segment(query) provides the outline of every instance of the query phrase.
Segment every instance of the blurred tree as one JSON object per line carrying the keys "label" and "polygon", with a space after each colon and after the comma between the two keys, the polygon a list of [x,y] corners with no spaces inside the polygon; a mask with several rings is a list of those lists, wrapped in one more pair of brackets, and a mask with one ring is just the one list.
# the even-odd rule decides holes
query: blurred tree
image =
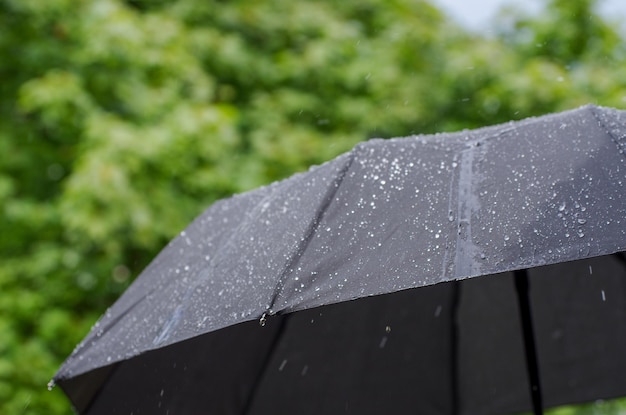
{"label": "blurred tree", "polygon": [[44,385],[93,322],[143,268],[160,248],[213,200],[282,178],[339,154],[363,139],[475,127],[572,107],[589,102],[620,107],[626,98],[624,44],[617,31],[593,12],[594,0],[550,1],[543,15],[509,20],[496,38],[467,33],[447,20],[438,10],[423,0],[365,0],[358,2],[266,0],[257,2],[204,0],[0,0],[0,174],[0,414],[68,414],[69,405],[59,390],[45,394]]}
{"label": "blurred tree", "polygon": [[596,9],[598,0],[578,0],[574,1],[558,0],[549,0],[541,16],[530,16],[517,19],[509,29],[507,35],[509,43],[514,44],[521,54],[527,57],[541,57],[567,66],[598,61],[611,62],[616,54],[623,54],[623,42],[615,28],[601,18]]}

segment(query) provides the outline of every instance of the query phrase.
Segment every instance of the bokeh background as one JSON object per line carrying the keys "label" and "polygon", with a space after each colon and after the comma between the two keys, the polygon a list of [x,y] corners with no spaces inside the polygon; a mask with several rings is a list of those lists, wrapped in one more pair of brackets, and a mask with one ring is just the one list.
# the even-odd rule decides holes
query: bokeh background
{"label": "bokeh background", "polygon": [[[530,14],[504,9],[484,32],[463,27],[426,0],[297,1],[289,0],[226,1],[214,0],[0,0],[0,414],[71,414],[71,408],[58,387],[49,393],[45,386],[64,359],[97,319],[165,244],[213,201],[287,176],[328,160],[367,138],[400,136],[471,128],[573,108],[589,103],[626,108],[626,45],[622,23],[598,12],[598,0],[544,0],[541,9]],[[624,401],[558,409],[560,415],[626,413]]]}

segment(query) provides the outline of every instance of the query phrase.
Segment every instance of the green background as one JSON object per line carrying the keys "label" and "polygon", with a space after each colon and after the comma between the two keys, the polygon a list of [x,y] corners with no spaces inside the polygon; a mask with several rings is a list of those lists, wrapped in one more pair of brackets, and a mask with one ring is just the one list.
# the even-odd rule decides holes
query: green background
{"label": "green background", "polygon": [[[626,107],[626,47],[618,25],[596,14],[596,0],[550,0],[538,16],[503,11],[487,34],[472,33],[455,24],[427,1],[411,0],[307,1],[125,0],[0,0],[0,414],[71,414],[71,407],[58,387],[48,393],[46,386],[58,367],[103,312],[167,242],[213,201],[287,176],[327,160],[366,139],[472,128],[593,103],[621,108]],[[615,402],[560,409],[559,415],[626,413],[624,403]]]}

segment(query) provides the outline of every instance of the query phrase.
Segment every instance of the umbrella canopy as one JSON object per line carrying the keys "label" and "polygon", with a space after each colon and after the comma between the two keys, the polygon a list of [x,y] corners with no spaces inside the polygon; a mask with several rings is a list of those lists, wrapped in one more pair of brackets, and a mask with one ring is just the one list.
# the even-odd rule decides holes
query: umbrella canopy
{"label": "umbrella canopy", "polygon": [[333,160],[285,180],[215,203],[166,247],[107,312],[54,376],[81,414],[153,414],[208,413],[231,414],[352,413],[495,414],[531,409],[529,383],[541,389],[545,406],[626,395],[626,263],[622,251],[626,250],[626,112],[592,106],[570,111],[471,131],[365,142]]}

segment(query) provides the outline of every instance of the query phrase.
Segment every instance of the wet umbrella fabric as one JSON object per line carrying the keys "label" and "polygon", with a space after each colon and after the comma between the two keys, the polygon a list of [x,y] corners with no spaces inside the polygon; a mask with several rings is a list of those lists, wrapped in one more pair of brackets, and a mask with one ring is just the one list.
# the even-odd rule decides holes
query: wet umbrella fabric
{"label": "wet umbrella fabric", "polygon": [[172,241],[102,318],[54,376],[80,413],[98,414],[133,413],[307,414],[346,413],[496,414],[530,410],[531,402],[523,332],[513,270],[527,269],[539,374],[545,407],[626,395],[626,264],[622,253],[626,248],[626,112],[592,106],[575,110],[471,131],[365,142],[338,158],[283,181],[214,204]]}

